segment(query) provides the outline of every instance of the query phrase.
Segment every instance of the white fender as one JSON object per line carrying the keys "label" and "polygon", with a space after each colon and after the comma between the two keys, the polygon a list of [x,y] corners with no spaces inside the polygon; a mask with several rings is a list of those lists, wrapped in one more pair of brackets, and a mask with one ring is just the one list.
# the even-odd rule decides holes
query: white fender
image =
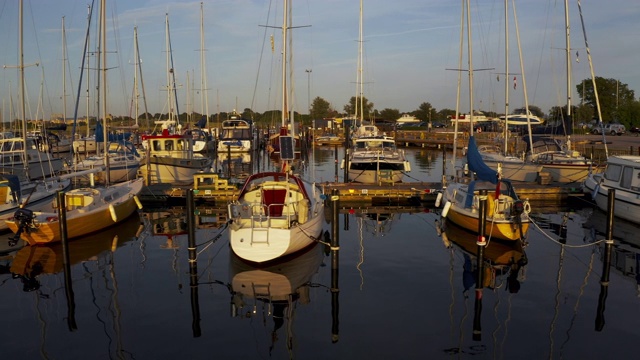
{"label": "white fender", "polygon": [[340,166],[340,169],[344,169],[345,163],[345,159],[342,159]]}
{"label": "white fender", "polygon": [[443,196],[442,192],[438,193],[435,201],[435,205],[436,207],[440,207]]}
{"label": "white fender", "polygon": [[410,172],[411,170],[411,166],[409,161],[405,161],[404,164],[404,171],[406,172]]}
{"label": "white fender", "polygon": [[138,209],[143,209],[143,207],[141,202],[137,196],[138,195],[134,195],[134,201],[136,202]]}
{"label": "white fender", "polygon": [[446,218],[449,210],[451,206],[451,202],[450,201],[446,201],[443,208],[441,216],[444,218]]}
{"label": "white fender", "polygon": [[109,205],[109,209],[111,216],[111,217],[114,222],[117,222],[118,220],[116,211],[113,205],[111,204]]}
{"label": "white fender", "polygon": [[593,191],[591,195],[592,200],[596,201],[597,195],[599,191],[599,184],[595,184],[597,185],[595,186]]}

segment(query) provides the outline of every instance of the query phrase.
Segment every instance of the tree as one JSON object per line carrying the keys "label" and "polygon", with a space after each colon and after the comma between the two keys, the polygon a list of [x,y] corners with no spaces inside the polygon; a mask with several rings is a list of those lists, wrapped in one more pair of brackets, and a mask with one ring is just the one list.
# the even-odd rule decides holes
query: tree
{"label": "tree", "polygon": [[312,102],[310,113],[312,119],[318,119],[327,118],[331,117],[332,110],[329,102],[324,99],[320,97],[316,97]]}
{"label": "tree", "polygon": [[419,107],[418,109],[413,112],[413,116],[422,121],[428,121],[433,120],[433,118],[437,112],[435,108],[428,102],[423,102]]}
{"label": "tree", "polygon": [[[633,120],[621,118],[622,113],[621,109],[629,110],[634,108],[635,96],[634,91],[629,89],[627,84],[622,83],[615,79],[607,79],[596,76],[595,81],[597,89],[602,118],[598,120],[613,121],[623,121],[628,124]],[[598,118],[594,88],[591,79],[585,79],[576,86],[577,90],[582,102],[591,106],[594,110],[595,117]],[[624,114],[635,119],[639,115],[628,114]]]}
{"label": "tree", "polygon": [[[366,97],[362,97],[362,104],[363,109],[360,109],[360,100],[358,97],[358,110],[362,111],[363,117],[365,120],[368,114],[370,114],[375,104],[369,102]],[[356,96],[352,96],[348,104],[344,106],[344,110],[348,116],[350,115],[360,115],[355,113],[356,105]]]}
{"label": "tree", "polygon": [[380,113],[380,116],[385,120],[390,120],[394,122],[400,117],[400,111],[397,109],[384,108]]}

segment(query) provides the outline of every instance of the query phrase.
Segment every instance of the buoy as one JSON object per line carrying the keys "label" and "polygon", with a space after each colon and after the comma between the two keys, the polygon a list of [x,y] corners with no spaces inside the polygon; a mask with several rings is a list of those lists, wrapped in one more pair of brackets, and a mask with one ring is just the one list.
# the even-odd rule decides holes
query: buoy
{"label": "buoy", "polygon": [[111,217],[114,222],[118,222],[116,210],[112,204],[109,205],[109,209],[111,216]]}
{"label": "buoy", "polygon": [[442,193],[438,193],[438,194],[435,201],[435,205],[436,207],[440,207],[441,202],[443,195]]}
{"label": "buoy", "polygon": [[134,195],[134,200],[136,203],[138,208],[141,209],[143,208],[142,204],[138,197],[136,196],[138,195]]}
{"label": "buoy", "polygon": [[442,211],[441,217],[446,218],[449,210],[451,206],[451,202],[450,201],[446,201]]}

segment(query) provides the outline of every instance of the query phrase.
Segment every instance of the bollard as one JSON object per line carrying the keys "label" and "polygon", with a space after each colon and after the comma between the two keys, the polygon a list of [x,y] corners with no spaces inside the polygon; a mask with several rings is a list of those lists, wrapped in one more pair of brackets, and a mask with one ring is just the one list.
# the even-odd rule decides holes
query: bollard
{"label": "bollard", "polygon": [[604,316],[605,305],[608,294],[608,290],[611,262],[613,242],[614,213],[615,203],[615,189],[609,189],[608,191],[607,214],[605,247],[605,251],[603,259],[603,269],[600,284],[601,286],[599,295],[595,325],[595,331],[602,331],[605,323]]}
{"label": "bollard", "polygon": [[335,174],[335,183],[338,183],[338,172],[339,168],[338,159],[338,149],[337,145],[335,146],[334,147],[334,152]]}
{"label": "bollard", "polygon": [[77,325],[75,319],[75,298],[72,284],[71,269],[68,241],[67,225],[66,220],[66,208],[65,195],[64,191],[58,191],[57,193],[58,215],[63,255],[63,265],[64,275],[65,293],[67,301],[68,309],[67,323],[70,331],[73,331],[77,329]]}

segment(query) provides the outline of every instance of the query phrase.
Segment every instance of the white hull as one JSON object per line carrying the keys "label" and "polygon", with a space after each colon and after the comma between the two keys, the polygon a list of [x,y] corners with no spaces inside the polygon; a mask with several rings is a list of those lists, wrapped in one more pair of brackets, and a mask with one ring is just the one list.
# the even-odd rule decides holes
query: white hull
{"label": "white hull", "polygon": [[[311,237],[318,237],[322,231],[322,226],[324,219],[324,211],[320,211],[317,215],[304,224],[292,227],[288,229],[272,227],[278,222],[286,222],[286,219],[273,219],[262,222],[253,222],[253,227],[251,227],[251,219],[242,220],[242,226],[247,226],[236,230],[232,230],[230,234],[231,246],[235,254],[244,260],[260,263],[280,258],[287,255],[301,250],[317,242]],[[270,228],[268,222],[272,225]]]}
{"label": "white hull", "polygon": [[348,177],[349,181],[362,183],[373,184],[377,184],[381,182],[400,182],[403,180],[404,174],[402,171],[396,170],[383,171],[369,170],[355,170],[349,169],[348,173]]}
{"label": "white hull", "polygon": [[324,204],[321,198],[321,189],[296,177],[291,177],[282,173],[257,173],[247,179],[237,201],[229,204],[230,232],[230,242],[232,249],[236,255],[245,260],[257,263],[262,263],[277,259],[301,250],[316,242],[316,237],[321,235],[324,219]]}
{"label": "white hull", "polygon": [[585,193],[590,194],[592,198],[595,202],[598,208],[606,212],[608,207],[608,189],[615,189],[614,212],[615,216],[640,225],[640,196],[640,191],[621,188],[606,180],[602,180],[603,176],[600,174],[593,174],[588,176],[583,185]]}
{"label": "white hull", "polygon": [[206,170],[208,166],[181,166],[177,164],[165,163],[158,163],[152,162],[149,164],[145,164],[140,167],[140,172],[145,181],[150,180],[150,183],[168,183],[176,185],[187,185],[193,183],[193,175],[199,172]]}
{"label": "white hull", "polygon": [[497,169],[500,163],[502,167],[502,177],[508,179],[515,181],[534,182],[537,180],[540,171],[541,173],[543,166],[541,165],[523,162],[501,162],[484,159],[486,164],[493,169]]}
{"label": "white hull", "polygon": [[252,149],[252,145],[251,147],[252,142],[248,140],[220,140],[218,144],[217,149],[218,153],[225,153],[230,152],[234,153],[241,152],[250,152]]}

